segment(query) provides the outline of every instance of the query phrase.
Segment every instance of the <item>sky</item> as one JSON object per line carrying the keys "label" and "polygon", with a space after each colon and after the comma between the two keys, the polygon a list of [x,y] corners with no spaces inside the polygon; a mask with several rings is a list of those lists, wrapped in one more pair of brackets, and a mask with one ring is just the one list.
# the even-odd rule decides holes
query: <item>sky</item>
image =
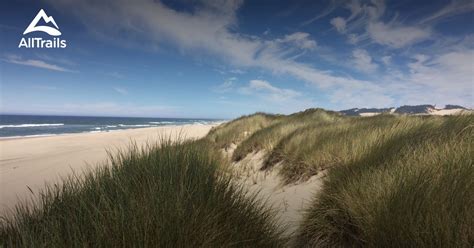
{"label": "sky", "polygon": [[[439,107],[449,104],[457,104],[473,108],[474,102],[474,1],[454,0],[433,1],[335,0],[321,1],[163,0],[81,0],[34,0],[28,1],[12,0],[1,2],[0,15],[0,113],[64,115],[170,117],[231,118],[260,111],[286,114],[314,107],[337,110],[359,107],[388,107],[419,104],[434,104]],[[55,20],[61,34],[60,39],[67,41],[67,48],[18,48],[21,38],[35,37],[54,38],[42,32],[22,34],[41,8]]]}

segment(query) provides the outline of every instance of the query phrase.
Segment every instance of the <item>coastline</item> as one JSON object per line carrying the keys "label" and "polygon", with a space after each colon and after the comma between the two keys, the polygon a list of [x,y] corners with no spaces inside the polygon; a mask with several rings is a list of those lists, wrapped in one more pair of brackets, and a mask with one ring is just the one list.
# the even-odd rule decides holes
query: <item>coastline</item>
{"label": "coastline", "polygon": [[193,124],[175,125],[118,130],[103,132],[74,133],[33,137],[5,137],[0,140],[0,152],[1,156],[0,163],[0,215],[20,201],[28,200],[41,189],[47,184],[52,184],[60,182],[62,178],[74,174],[80,175],[84,171],[92,169],[107,161],[107,151],[116,151],[127,147],[132,140],[139,146],[156,141],[161,137],[193,139],[205,136],[211,128],[222,123],[215,123],[211,124]]}

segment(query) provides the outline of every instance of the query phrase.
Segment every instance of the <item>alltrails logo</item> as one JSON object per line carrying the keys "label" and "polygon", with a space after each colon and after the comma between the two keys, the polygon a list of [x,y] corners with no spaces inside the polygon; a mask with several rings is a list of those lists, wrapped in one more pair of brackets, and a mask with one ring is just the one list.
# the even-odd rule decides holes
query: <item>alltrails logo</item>
{"label": "alltrails logo", "polygon": [[[60,36],[61,33],[57,24],[52,16],[48,16],[42,8],[36,16],[25,30],[23,35],[34,32],[42,32],[46,33],[51,36]],[[44,39],[40,37],[33,37],[25,38],[23,37],[20,42],[18,46],[20,48],[24,47],[25,48],[66,48],[67,45],[66,40],[63,40],[58,37],[54,37],[53,39]],[[47,24],[51,23],[54,27],[51,26],[37,25],[40,20]]]}

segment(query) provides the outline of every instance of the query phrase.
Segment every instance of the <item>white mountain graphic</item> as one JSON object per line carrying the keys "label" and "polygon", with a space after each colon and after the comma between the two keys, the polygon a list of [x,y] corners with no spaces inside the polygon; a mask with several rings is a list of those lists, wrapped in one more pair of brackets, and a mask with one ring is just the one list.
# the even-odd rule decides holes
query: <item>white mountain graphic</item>
{"label": "white mountain graphic", "polygon": [[[59,36],[62,34],[59,30],[59,28],[54,19],[52,16],[47,16],[47,15],[43,9],[41,9],[38,13],[33,20],[25,30],[23,34],[23,35],[27,34],[31,32],[40,31],[47,33],[52,36]],[[47,23],[52,23],[56,28],[56,29],[52,27],[48,26],[37,26],[38,22],[41,18]]]}

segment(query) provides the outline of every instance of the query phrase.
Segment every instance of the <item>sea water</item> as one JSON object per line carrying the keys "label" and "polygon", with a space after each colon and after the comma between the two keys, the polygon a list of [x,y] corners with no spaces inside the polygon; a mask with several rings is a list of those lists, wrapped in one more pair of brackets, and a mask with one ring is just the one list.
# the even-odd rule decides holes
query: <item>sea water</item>
{"label": "sea water", "polygon": [[102,132],[108,132],[116,130],[163,126],[172,125],[199,124],[209,124],[222,121],[223,120],[209,119],[183,118],[150,118],[128,117],[99,117],[77,116],[60,116],[26,115],[0,115],[0,137],[13,137],[36,136],[46,136],[73,133]]}

